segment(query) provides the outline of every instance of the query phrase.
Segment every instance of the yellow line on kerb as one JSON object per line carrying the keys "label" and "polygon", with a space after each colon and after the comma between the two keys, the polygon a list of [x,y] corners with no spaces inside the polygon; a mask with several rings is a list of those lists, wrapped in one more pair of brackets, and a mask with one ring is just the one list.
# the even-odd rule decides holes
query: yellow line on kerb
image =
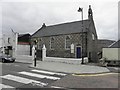
{"label": "yellow line on kerb", "polygon": [[74,76],[89,76],[87,77],[92,76],[101,76],[114,74],[119,74],[117,73],[104,73],[100,74],[71,74]]}

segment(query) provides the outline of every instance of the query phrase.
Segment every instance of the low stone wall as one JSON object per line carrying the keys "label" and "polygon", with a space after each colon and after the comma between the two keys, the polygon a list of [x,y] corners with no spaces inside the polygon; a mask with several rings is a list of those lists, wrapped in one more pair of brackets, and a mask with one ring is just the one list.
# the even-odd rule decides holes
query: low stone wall
{"label": "low stone wall", "polygon": [[[44,57],[43,61],[44,60],[45,61],[58,62],[72,64],[81,64],[82,60],[80,57],[80,59],[72,58],[65,58],[51,57]],[[88,58],[86,56],[84,59],[84,63],[88,63]]]}
{"label": "low stone wall", "polygon": [[49,57],[53,57],[66,58],[75,58],[75,54],[73,52],[72,54],[70,50],[57,50],[59,51],[53,50],[47,50],[46,52],[46,56]]}
{"label": "low stone wall", "polygon": [[[42,61],[46,61],[57,62],[65,63],[74,64],[81,64],[82,60],[82,58],[78,58],[80,59],[76,58],[78,59],[74,58],[66,58],[52,57],[46,57],[46,49],[45,45],[43,45],[42,52]],[[88,58],[86,56],[84,59],[84,63],[88,63]]]}

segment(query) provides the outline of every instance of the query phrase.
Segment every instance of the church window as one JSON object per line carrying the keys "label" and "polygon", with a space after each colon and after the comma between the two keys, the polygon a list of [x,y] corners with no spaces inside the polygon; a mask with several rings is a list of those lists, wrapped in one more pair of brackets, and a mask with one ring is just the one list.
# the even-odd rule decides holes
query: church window
{"label": "church window", "polygon": [[55,41],[54,37],[51,37],[50,40],[50,49],[54,50],[53,49],[55,48]]}
{"label": "church window", "polygon": [[70,36],[66,36],[65,39],[65,49],[69,50],[70,48],[71,43],[70,38]]}
{"label": "church window", "polygon": [[42,38],[38,38],[38,44],[37,42],[38,49],[41,49],[42,47],[42,43],[41,45]]}
{"label": "church window", "polygon": [[95,37],[93,33],[92,36],[92,40],[95,40]]}

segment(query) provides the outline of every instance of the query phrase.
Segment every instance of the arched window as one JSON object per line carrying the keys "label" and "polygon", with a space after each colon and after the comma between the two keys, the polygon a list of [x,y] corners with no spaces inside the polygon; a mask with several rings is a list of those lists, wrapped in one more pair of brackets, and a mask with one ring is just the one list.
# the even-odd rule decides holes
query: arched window
{"label": "arched window", "polygon": [[42,49],[42,38],[38,38],[38,44],[37,42],[38,46],[38,49]]}
{"label": "arched window", "polygon": [[95,40],[95,37],[93,33],[92,34],[92,40]]}
{"label": "arched window", "polygon": [[10,44],[10,38],[8,38],[8,44]]}
{"label": "arched window", "polygon": [[66,36],[65,41],[65,49],[70,49],[71,41],[70,40],[70,36]]}
{"label": "arched window", "polygon": [[51,37],[50,40],[50,49],[54,49],[55,45],[55,44],[54,40],[55,41],[54,37]]}

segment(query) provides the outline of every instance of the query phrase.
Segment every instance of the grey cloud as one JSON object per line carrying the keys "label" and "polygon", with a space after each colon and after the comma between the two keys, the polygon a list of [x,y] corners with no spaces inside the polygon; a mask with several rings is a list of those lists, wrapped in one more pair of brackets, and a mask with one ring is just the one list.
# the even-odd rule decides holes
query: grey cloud
{"label": "grey cloud", "polygon": [[52,25],[60,23],[75,21],[77,21],[81,19],[80,13],[77,12],[77,10],[79,6],[84,8],[84,19],[87,19],[88,14],[87,16],[88,5],[91,4],[92,6],[94,19],[97,31],[99,38],[112,39],[117,39],[115,29],[117,32],[117,19],[118,21],[117,14],[117,3],[115,2],[107,2],[103,3],[91,2],[80,2],[76,1],[78,2],[42,2],[34,3],[36,2],[30,3],[26,2],[18,3],[13,2],[11,3],[8,2],[3,4],[3,14],[2,12],[3,18],[2,16],[3,22],[3,31],[6,32],[10,31],[10,27],[14,29],[16,31],[20,33],[24,33],[28,32],[32,34],[33,33],[38,29],[41,27],[42,23],[46,23],[46,25]]}
{"label": "grey cloud", "polygon": [[119,0],[118,7],[118,37],[120,40],[120,2]]}

